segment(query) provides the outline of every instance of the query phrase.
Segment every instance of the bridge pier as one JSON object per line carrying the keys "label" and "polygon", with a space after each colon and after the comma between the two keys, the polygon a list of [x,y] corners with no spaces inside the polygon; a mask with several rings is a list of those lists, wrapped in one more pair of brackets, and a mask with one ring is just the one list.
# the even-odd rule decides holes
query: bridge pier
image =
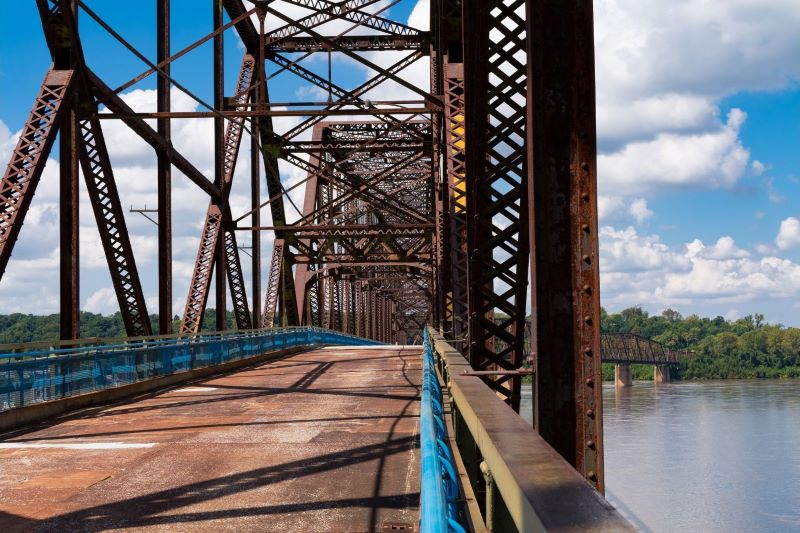
{"label": "bridge pier", "polygon": [[625,364],[619,363],[615,365],[615,387],[628,387],[632,386],[632,370],[630,364]]}
{"label": "bridge pier", "polygon": [[654,365],[654,381],[656,384],[661,383],[670,383],[671,381],[670,370],[669,365]]}

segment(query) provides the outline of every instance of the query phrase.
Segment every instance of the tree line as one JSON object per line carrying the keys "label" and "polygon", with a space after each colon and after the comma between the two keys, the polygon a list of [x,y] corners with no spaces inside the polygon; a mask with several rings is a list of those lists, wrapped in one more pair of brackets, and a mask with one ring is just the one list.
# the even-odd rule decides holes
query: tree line
{"label": "tree line", "polygon": [[[707,379],[787,378],[800,377],[800,329],[766,322],[763,314],[752,314],[736,320],[727,320],[720,316],[713,318],[702,318],[694,314],[684,317],[677,311],[668,309],[657,315],[652,315],[637,306],[611,314],[601,309],[601,328],[604,333],[635,333],[661,343],[671,349],[694,351],[693,356],[683,361],[678,369],[673,370],[673,377],[690,380]],[[634,370],[634,379],[652,379],[652,365],[642,365]],[[613,365],[604,365],[604,377],[613,376]]]}
{"label": "tree line", "polygon": [[[604,333],[635,333],[659,342],[672,349],[687,350],[694,352],[692,357],[682,362],[679,368],[673,370],[675,379],[790,378],[800,377],[800,329],[765,322],[764,314],[754,314],[735,320],[727,320],[720,316],[713,318],[702,318],[694,314],[684,317],[672,308],[653,315],[638,307],[632,307],[617,313],[611,313],[601,310],[601,328]],[[8,315],[0,315],[0,345],[59,339],[59,314],[40,316],[15,313]],[[112,338],[126,336],[120,312],[107,316],[83,311],[80,316],[82,337]],[[633,365],[634,379],[652,379],[652,365]],[[205,315],[203,331],[214,331],[216,322],[214,309],[207,309]],[[603,372],[606,379],[613,379],[613,365],[604,364]],[[157,331],[158,315],[150,315],[153,331]],[[228,329],[234,328],[233,312],[228,311]],[[174,316],[174,330],[178,331],[180,319]]]}
{"label": "tree line", "polygon": [[[0,315],[0,344],[11,344],[40,341],[54,341],[59,339],[60,333],[60,314],[53,314],[44,316],[15,313],[7,315]],[[82,338],[94,337],[99,338],[120,338],[126,336],[123,320],[119,312],[108,316],[87,312],[80,312],[80,329]],[[206,332],[215,331],[216,325],[215,308],[205,310],[202,331]],[[158,331],[158,315],[149,315],[151,325],[154,332]],[[227,322],[228,329],[234,329],[234,316],[232,311],[228,311]],[[173,319],[173,331],[179,331],[180,319],[177,315]]]}

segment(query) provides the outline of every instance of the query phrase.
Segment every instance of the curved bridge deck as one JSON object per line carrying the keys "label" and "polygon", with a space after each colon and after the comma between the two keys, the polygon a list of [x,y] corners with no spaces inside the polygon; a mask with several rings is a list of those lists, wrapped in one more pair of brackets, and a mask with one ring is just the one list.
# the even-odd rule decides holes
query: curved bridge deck
{"label": "curved bridge deck", "polygon": [[0,436],[0,525],[5,532],[17,530],[94,531],[122,528],[189,530],[329,531],[346,532],[380,531],[393,525],[416,524],[418,517],[419,483],[418,424],[421,371],[421,348],[381,347],[330,347],[294,355],[220,377],[181,386],[112,405],[88,409],[62,417],[47,425]]}

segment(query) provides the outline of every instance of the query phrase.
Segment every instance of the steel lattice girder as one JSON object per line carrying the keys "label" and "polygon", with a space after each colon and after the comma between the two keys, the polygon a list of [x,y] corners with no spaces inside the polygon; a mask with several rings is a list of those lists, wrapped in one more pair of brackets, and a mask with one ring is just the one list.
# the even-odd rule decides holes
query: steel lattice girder
{"label": "steel lattice girder", "polygon": [[[496,368],[509,370],[519,368],[523,363],[529,254],[528,227],[528,189],[526,159],[526,104],[527,66],[524,52],[526,32],[524,14],[525,0],[464,0],[464,32],[471,36],[470,45],[464,49],[464,97],[465,107],[467,247],[468,255],[469,358],[473,367],[480,370]],[[503,376],[485,381],[505,396],[515,409],[519,409],[521,377]]]}
{"label": "steel lattice girder", "polygon": [[99,121],[95,119],[79,120],[79,156],[89,196],[93,210],[126,330],[129,336],[144,336],[153,334],[126,224],[109,157]]}
{"label": "steel lattice girder", "polygon": [[57,133],[58,124],[64,109],[63,103],[68,96],[74,83],[73,70],[52,70],[47,73],[36,98],[30,115],[23,129],[0,184],[0,279],[4,273],[16,240],[26,215]]}
{"label": "steel lattice girder", "polygon": [[[212,198],[208,207],[181,325],[181,333],[197,333],[201,327],[213,273],[217,248],[221,245],[220,237],[224,220],[231,215]],[[226,264],[234,305],[237,324],[240,329],[250,329],[252,325],[249,314],[235,235],[230,231],[224,238]],[[222,182],[214,184],[222,190],[222,201],[226,202],[230,193],[243,132],[244,118],[234,118],[228,122],[224,140],[223,164],[224,168]],[[255,57],[245,53],[240,69],[234,103],[242,110],[249,99],[249,91],[253,83],[255,68]]]}

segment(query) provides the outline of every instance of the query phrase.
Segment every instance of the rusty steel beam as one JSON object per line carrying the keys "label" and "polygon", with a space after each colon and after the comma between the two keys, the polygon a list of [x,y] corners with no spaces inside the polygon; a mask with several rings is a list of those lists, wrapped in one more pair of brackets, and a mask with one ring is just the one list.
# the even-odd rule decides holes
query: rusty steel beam
{"label": "rusty steel beam", "polygon": [[[262,324],[261,305],[261,277],[262,273],[261,266],[261,234],[259,230],[253,229],[251,233],[251,283],[253,303],[252,310],[252,325],[257,327]],[[261,212],[259,207],[261,200],[259,147],[255,120],[251,120],[250,146],[251,166],[251,224],[256,228],[261,225]],[[263,76],[263,64],[259,62],[255,74],[257,80]],[[259,99],[256,91],[254,99]]]}
{"label": "rusty steel beam", "polygon": [[594,52],[592,2],[577,0],[536,0],[527,4],[529,75],[528,99],[536,104],[528,106],[528,156],[532,163],[527,170],[535,222],[531,227],[533,283],[532,296],[534,301],[533,340],[537,367],[535,424],[541,436],[599,490],[603,491],[602,386],[601,380],[599,271],[598,264]]}
{"label": "rusty steel beam", "polygon": [[7,264],[48,158],[51,149],[57,135],[59,122],[68,109],[63,104],[70,94],[74,83],[73,70],[50,70],[45,76],[29,117],[23,129],[0,184],[0,279],[5,271]]}
{"label": "rusty steel beam", "polygon": [[[172,222],[171,187],[171,164],[167,155],[163,150],[158,150],[157,155],[158,195],[158,234],[159,334],[171,334],[173,329],[172,284]],[[157,63],[162,64],[170,55],[170,0],[157,0]],[[170,87],[170,62],[161,67],[164,73],[157,76],[157,112],[162,113],[169,113],[171,108]],[[171,122],[169,117],[160,117],[157,121],[157,132],[169,145],[171,142]]]}
{"label": "rusty steel beam", "polygon": [[78,121],[79,144],[79,157],[89,196],[120,309],[126,332],[129,336],[143,336],[152,335],[152,330],[127,228],[109,157],[99,121],[92,119]]}
{"label": "rusty steel beam", "polygon": [[[227,269],[225,243],[218,236],[215,252],[216,279],[215,288],[216,328],[218,332],[227,329],[226,274]],[[215,183],[222,188],[228,177],[226,171],[227,147],[227,138],[224,118],[218,115],[214,119],[214,167]],[[224,37],[222,31],[214,34],[213,43],[213,104],[215,109],[222,109],[224,105]],[[220,1],[212,2],[213,22],[213,29],[217,32],[222,26],[224,9]],[[241,120],[239,126],[239,134],[236,144],[238,153],[238,145],[241,138]],[[223,202],[227,197],[223,188]],[[228,181],[228,194],[230,189]],[[225,211],[223,203],[223,215]]]}
{"label": "rusty steel beam", "polygon": [[[80,339],[80,245],[79,230],[80,226],[79,213],[80,200],[79,195],[79,150],[78,146],[79,136],[75,111],[71,108],[65,113],[60,129],[61,133],[59,141],[59,214],[59,259],[60,299],[59,306],[60,340]],[[77,95],[71,95],[69,104],[72,108]]]}
{"label": "rusty steel beam", "polygon": [[[525,53],[526,34],[525,19],[518,14],[525,9],[525,0],[463,0],[463,28],[470,45],[464,48],[465,157],[468,271],[468,353],[470,362],[476,370],[516,370],[523,364],[529,253],[528,226],[529,217],[526,148],[526,97],[527,75]],[[500,376],[485,381],[504,397],[515,410],[519,410],[521,377]]]}
{"label": "rusty steel beam", "polygon": [[275,326],[275,319],[279,304],[279,295],[282,276],[282,267],[284,263],[284,258],[285,242],[281,239],[274,239],[273,248],[267,282],[266,294],[264,300],[263,322],[262,327],[267,328],[271,328]]}
{"label": "rusty steel beam", "polygon": [[224,233],[224,248],[227,278],[233,302],[234,316],[237,324],[237,328],[242,330],[253,329],[253,324],[247,300],[246,289],[235,232],[226,230]]}
{"label": "rusty steel beam", "polygon": [[[402,36],[390,35],[326,36],[325,39],[335,41],[340,48],[353,52],[419,50],[426,51],[429,37],[426,33],[419,33],[412,35]],[[267,47],[268,51],[279,51],[288,53],[295,52],[327,52],[329,45],[321,39],[307,36],[285,37],[276,42],[268,41]]]}
{"label": "rusty steel beam", "polygon": [[[222,275],[225,276],[225,266],[234,268],[234,275],[241,276],[241,268],[236,266],[240,263],[237,248],[229,248],[220,237],[224,220],[231,218],[220,203],[212,199],[209,203],[190,285],[181,325],[181,333],[197,333],[201,328],[215,265],[222,264]],[[234,174],[243,132],[244,118],[237,118],[229,121],[223,139],[218,161],[222,166],[220,180],[217,184],[223,195],[222,201],[227,202]],[[254,57],[245,53],[240,69],[234,101],[242,106],[247,102],[249,90],[253,82],[253,77],[256,66]],[[246,305],[246,295],[235,291],[244,291],[244,283],[243,279],[231,284],[233,300],[240,305]],[[249,329],[252,325],[251,320],[244,320],[244,314],[241,309],[236,312],[237,326],[241,329]],[[221,301],[225,300],[223,290]],[[217,263],[220,254],[222,259]]]}

